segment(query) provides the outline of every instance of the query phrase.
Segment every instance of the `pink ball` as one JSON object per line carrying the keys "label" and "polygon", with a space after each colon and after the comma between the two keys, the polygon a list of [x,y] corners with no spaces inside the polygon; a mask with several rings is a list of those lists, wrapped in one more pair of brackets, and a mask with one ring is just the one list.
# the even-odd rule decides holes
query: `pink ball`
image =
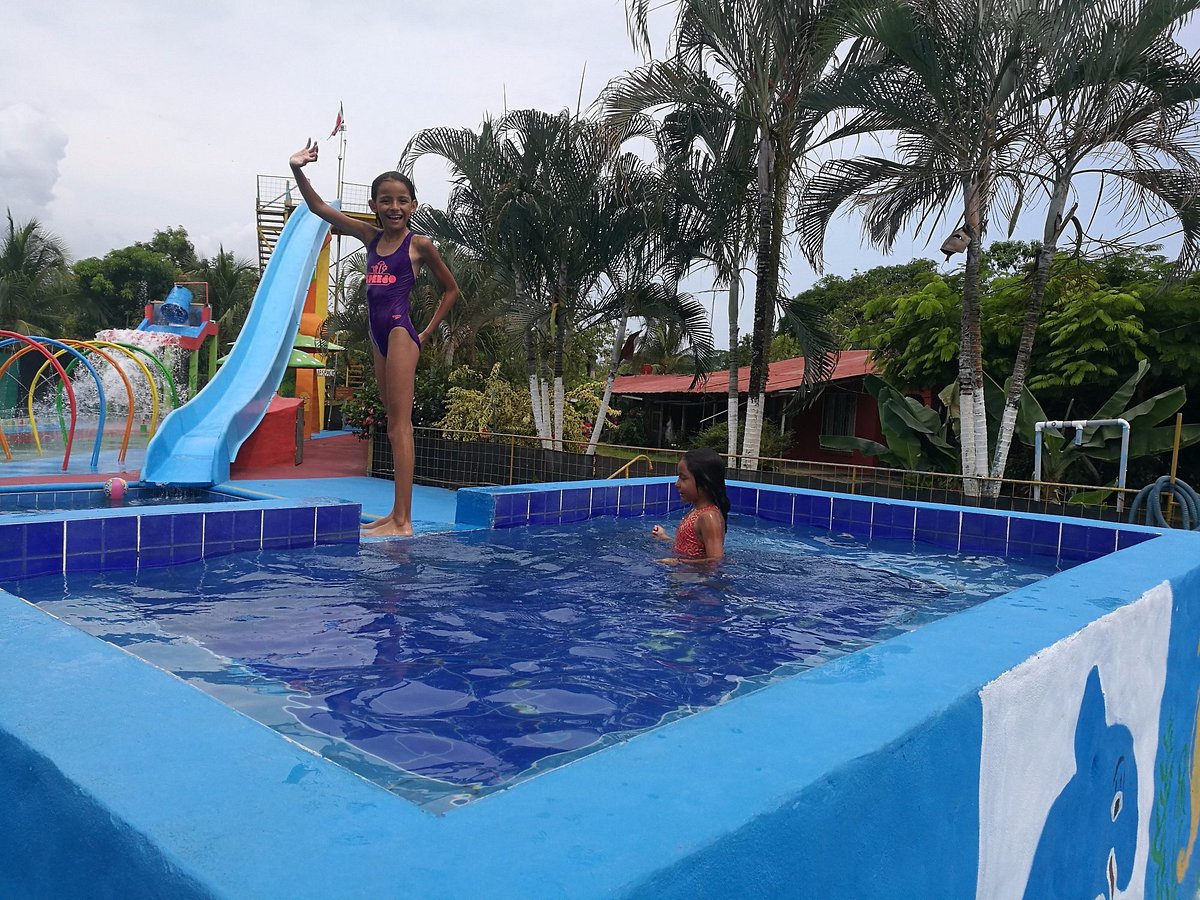
{"label": "pink ball", "polygon": [[105,494],[110,500],[117,501],[121,501],[125,494],[128,484],[123,478],[118,477],[114,477],[105,482],[103,490]]}

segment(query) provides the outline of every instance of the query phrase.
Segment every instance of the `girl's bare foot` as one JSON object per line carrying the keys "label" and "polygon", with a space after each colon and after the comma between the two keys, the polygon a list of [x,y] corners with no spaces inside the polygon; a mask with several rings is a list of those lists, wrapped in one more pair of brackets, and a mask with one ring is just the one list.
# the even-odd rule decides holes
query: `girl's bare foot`
{"label": "girl's bare foot", "polygon": [[391,515],[378,518],[374,521],[361,526],[360,530],[366,532],[372,532],[389,524],[392,520]]}
{"label": "girl's bare foot", "polygon": [[371,529],[368,533],[370,537],[387,537],[400,536],[407,537],[413,535],[413,529],[411,523],[407,523],[403,525],[397,523],[395,520],[389,519],[386,525]]}

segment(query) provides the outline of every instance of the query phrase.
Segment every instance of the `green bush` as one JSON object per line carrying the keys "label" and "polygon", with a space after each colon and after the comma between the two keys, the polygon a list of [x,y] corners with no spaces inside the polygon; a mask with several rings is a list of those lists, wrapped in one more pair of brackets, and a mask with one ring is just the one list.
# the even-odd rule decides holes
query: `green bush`
{"label": "green bush", "polygon": [[[722,454],[726,453],[728,448],[728,422],[718,422],[695,434],[688,446],[692,449],[706,447],[711,448]],[[773,422],[764,421],[759,455],[766,458],[780,458],[790,443],[790,436],[784,435]],[[739,450],[744,439],[745,424],[743,420],[739,423],[738,444]]]}

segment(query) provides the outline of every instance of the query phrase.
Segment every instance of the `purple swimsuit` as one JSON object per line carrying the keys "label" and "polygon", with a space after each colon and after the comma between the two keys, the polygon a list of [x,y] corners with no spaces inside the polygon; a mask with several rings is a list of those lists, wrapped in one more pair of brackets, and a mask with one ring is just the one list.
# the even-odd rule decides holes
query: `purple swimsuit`
{"label": "purple swimsuit", "polygon": [[420,348],[419,335],[412,323],[410,315],[409,298],[415,279],[409,254],[409,246],[412,236],[411,230],[398,249],[387,257],[380,257],[376,251],[382,232],[372,240],[367,249],[367,292],[371,338],[382,356],[386,357],[389,338],[392,330],[397,327],[404,328]]}

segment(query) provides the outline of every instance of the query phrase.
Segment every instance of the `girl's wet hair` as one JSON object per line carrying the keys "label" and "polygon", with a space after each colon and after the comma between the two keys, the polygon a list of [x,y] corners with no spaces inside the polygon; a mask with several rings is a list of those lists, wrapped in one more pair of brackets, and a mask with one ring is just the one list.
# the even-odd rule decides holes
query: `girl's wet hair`
{"label": "girl's wet hair", "polygon": [[721,512],[727,529],[730,504],[725,483],[725,463],[719,454],[711,448],[698,448],[686,451],[683,460],[698,489],[708,495]]}
{"label": "girl's wet hair", "polygon": [[379,189],[384,182],[391,181],[395,181],[400,183],[407,187],[413,200],[417,200],[415,186],[409,177],[395,170],[385,172],[377,176],[372,182],[370,195],[373,200],[377,198]]}

